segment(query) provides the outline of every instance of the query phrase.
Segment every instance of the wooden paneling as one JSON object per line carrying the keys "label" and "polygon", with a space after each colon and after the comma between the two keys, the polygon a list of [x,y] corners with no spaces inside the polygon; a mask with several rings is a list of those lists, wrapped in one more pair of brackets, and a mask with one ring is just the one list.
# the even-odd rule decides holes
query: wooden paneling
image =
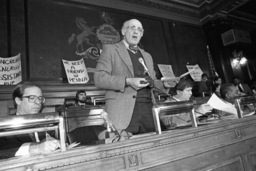
{"label": "wooden paneling", "polygon": [[250,152],[247,156],[247,160],[248,158],[247,163],[248,165],[252,167],[250,168],[254,168],[255,171],[256,169],[256,151],[252,151],[254,152]]}
{"label": "wooden paneling", "polygon": [[92,169],[96,171],[105,170],[111,171],[118,170],[167,170],[196,171],[210,170],[221,171],[255,171],[256,132],[244,130],[255,130],[256,119],[255,115],[251,117],[227,121],[223,121],[219,123],[206,126],[202,126],[195,128],[179,129],[167,131],[160,135],[154,133],[150,133],[133,136],[130,140],[108,144],[93,146],[83,146],[63,152],[57,152],[52,154],[19,158],[13,158],[8,160],[0,161],[0,170],[16,170],[16,171],[29,169],[36,170],[88,170]]}
{"label": "wooden paneling", "polygon": [[1,0],[0,3],[0,34],[1,39],[0,40],[0,57],[7,57],[8,55],[8,34],[9,36],[8,27],[8,1],[6,0]]}

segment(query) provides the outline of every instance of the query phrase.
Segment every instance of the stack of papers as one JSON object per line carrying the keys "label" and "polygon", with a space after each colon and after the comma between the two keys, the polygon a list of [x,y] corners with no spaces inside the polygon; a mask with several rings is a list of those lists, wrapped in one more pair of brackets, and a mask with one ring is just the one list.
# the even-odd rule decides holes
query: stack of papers
{"label": "stack of papers", "polygon": [[208,101],[207,104],[208,104],[215,109],[219,110],[228,114],[237,116],[237,111],[235,107],[235,106],[230,103],[226,102],[221,99],[215,94],[213,93],[211,97]]}

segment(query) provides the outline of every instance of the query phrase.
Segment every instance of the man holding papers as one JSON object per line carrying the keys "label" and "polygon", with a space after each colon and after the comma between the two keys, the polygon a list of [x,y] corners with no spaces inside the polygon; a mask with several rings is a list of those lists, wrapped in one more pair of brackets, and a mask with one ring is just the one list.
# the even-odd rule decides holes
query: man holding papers
{"label": "man holding papers", "polygon": [[[212,96],[207,103],[213,107],[215,109],[220,110],[219,115],[221,119],[231,119],[238,118],[237,113],[237,111],[234,105],[234,101],[235,97],[239,96],[239,90],[231,83],[226,83],[228,84],[223,84],[220,89],[221,99],[214,94]],[[246,105],[242,107],[242,110],[245,115],[246,114],[253,112],[252,111],[248,105]]]}
{"label": "man holding papers", "polygon": [[[184,78],[180,80],[175,87],[176,93],[175,95],[169,98],[166,102],[186,101],[190,99],[192,95],[192,92],[193,82],[185,78]],[[172,115],[168,115],[160,116],[161,121],[167,129],[168,128],[174,128],[176,127],[188,125],[190,122],[190,118],[191,120],[189,113],[180,113],[182,114]],[[196,110],[195,108],[196,117],[201,116],[207,113],[212,111],[212,107],[210,105],[206,104],[201,104]]]}

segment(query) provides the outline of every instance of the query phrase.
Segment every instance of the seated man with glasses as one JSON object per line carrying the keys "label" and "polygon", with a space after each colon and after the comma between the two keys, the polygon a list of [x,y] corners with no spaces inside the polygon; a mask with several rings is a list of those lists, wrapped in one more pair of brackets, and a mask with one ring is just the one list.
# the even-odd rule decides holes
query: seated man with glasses
{"label": "seated man with glasses", "polygon": [[[45,154],[55,150],[60,146],[59,141],[52,137],[46,132],[41,132],[43,136],[42,138],[40,134],[36,132],[33,134],[29,134],[19,135],[11,137],[4,137],[0,138],[0,158],[6,158],[15,156],[39,154]],[[12,96],[16,110],[17,108],[16,115],[33,114],[37,114],[41,111],[43,103],[45,102],[45,98],[42,96],[42,92],[40,88],[36,85],[32,83],[27,82],[22,84],[17,85],[14,90]]]}

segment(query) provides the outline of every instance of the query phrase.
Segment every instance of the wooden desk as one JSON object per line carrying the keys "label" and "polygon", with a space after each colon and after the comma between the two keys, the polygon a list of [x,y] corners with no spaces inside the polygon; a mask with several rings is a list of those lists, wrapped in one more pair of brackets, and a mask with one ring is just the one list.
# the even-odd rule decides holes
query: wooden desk
{"label": "wooden desk", "polygon": [[0,170],[10,171],[11,170],[50,170],[54,171],[59,170],[63,171],[76,170],[112,171],[123,170],[135,170],[188,171],[204,171],[208,170],[223,171],[255,171],[256,157],[256,116],[249,116],[251,117],[238,119],[230,121],[224,121],[219,123],[192,128],[168,131],[160,135],[156,135],[156,133],[151,133],[134,136],[132,139],[111,144],[105,144],[93,146],[80,147],[63,152],[59,152],[42,156],[32,156],[29,158],[16,158],[0,161]]}

